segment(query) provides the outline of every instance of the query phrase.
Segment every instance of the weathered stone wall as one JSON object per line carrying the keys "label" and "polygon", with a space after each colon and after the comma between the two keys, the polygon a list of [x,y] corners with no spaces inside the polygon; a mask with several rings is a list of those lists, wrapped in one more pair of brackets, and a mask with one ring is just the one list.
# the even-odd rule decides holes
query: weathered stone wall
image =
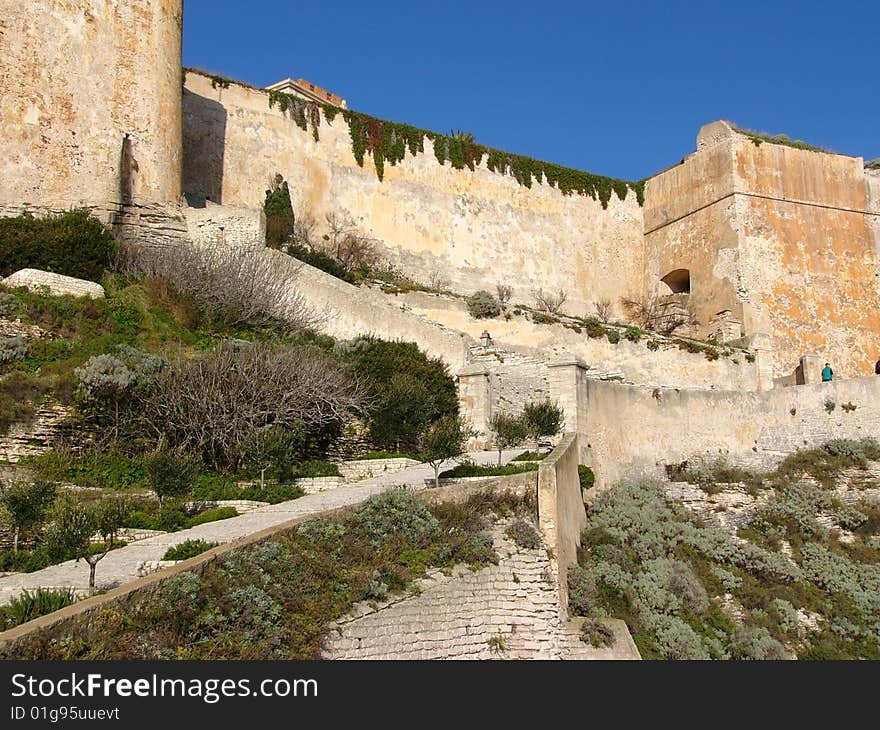
{"label": "weathered stone wall", "polygon": [[205,207],[185,207],[184,212],[189,240],[200,246],[212,247],[228,245],[238,247],[262,247],[265,243],[265,233],[266,225],[265,216],[261,208],[248,208],[218,205],[207,202]]}
{"label": "weathered stone wall", "polygon": [[567,574],[569,567],[577,563],[577,552],[581,542],[580,535],[587,522],[578,470],[580,458],[579,439],[577,433],[568,433],[549,457],[540,463],[538,474],[538,515],[540,531],[547,545],[551,546],[552,552],[550,557],[551,567],[557,579],[560,613],[561,618],[568,618],[568,597]]}
{"label": "weathered stone wall", "polygon": [[[584,332],[577,333],[561,324],[537,324],[525,316],[501,317],[486,319],[475,319],[470,316],[464,300],[422,292],[411,292],[394,297],[412,311],[444,326],[466,333],[476,340],[483,330],[488,330],[494,342],[494,349],[506,364],[527,363],[529,358],[551,361],[563,357],[578,356],[595,370],[621,376],[626,382],[655,384],[676,387],[704,387],[708,388],[754,390],[758,389],[757,363],[749,362],[742,351],[710,361],[701,353],[690,353],[680,349],[669,338],[656,337],[661,346],[656,350],[647,349],[646,343],[655,337],[645,337],[637,344],[622,338],[614,345],[605,337],[591,338]],[[534,379],[536,387],[538,378],[536,373]]]}
{"label": "weathered stone wall", "polygon": [[199,72],[187,71],[184,93],[184,189],[191,202],[206,198],[224,205],[259,207],[277,173],[288,181],[296,215],[311,214],[321,225],[327,212],[350,214],[362,232],[383,241],[387,260],[424,282],[437,270],[455,291],[470,292],[503,283],[513,285],[515,298],[530,302],[533,288],[567,289],[571,311],[582,313],[592,301],[605,297],[616,303],[620,296],[636,296],[645,280],[641,209],[632,190],[622,202],[613,194],[606,210],[588,196],[566,195],[542,182],[524,188],[513,177],[492,173],[483,164],[473,171],[440,165],[426,144],[426,152],[384,169],[384,181],[378,180],[368,154],[363,169],[355,162],[347,123],[338,115],[331,124],[322,117],[318,142],[277,108],[269,109],[268,93],[235,83],[223,88]]}
{"label": "weathered stone wall", "polygon": [[292,296],[299,295],[312,310],[322,316],[318,328],[321,332],[342,340],[371,334],[384,339],[414,342],[429,355],[444,360],[453,375],[467,364],[470,342],[466,335],[449,330],[396,306],[380,293],[364,287],[357,287],[297,260],[279,251],[263,247],[241,249],[241,255],[258,257],[286,283]]}
{"label": "weathered stone wall", "polygon": [[749,393],[640,387],[592,380],[583,381],[578,405],[585,413],[581,433],[582,459],[596,470],[598,488],[607,487],[624,478],[664,476],[664,465],[695,459],[704,461],[718,458],[752,468],[771,469],[788,454],[802,448],[812,448],[834,438],[880,437],[880,377],[875,376]]}
{"label": "weathered stone wall", "polygon": [[832,363],[840,375],[852,376],[869,373],[880,352],[880,293],[878,289],[878,249],[880,242],[880,178],[864,171],[862,159],[763,142],[758,144],[721,121],[703,127],[698,138],[698,151],[674,167],[650,179],[646,187],[645,235],[652,266],[660,275],[678,268],[690,269],[691,301],[705,331],[712,316],[726,309],[743,324],[745,334],[766,333],[771,337],[774,375],[790,374],[802,354],[813,353]]}
{"label": "weathered stone wall", "polygon": [[0,82],[4,94],[0,111],[0,135],[4,152],[0,160],[0,215],[12,215],[24,209],[41,212],[62,210],[75,206],[91,207],[105,222],[114,219],[124,205],[130,207],[129,220],[162,231],[167,226],[152,219],[173,215],[181,194],[182,155],[181,144],[181,50],[182,0],[43,0],[37,5],[17,0],[1,0],[0,5]]}
{"label": "weathered stone wall", "polygon": [[465,566],[457,566],[449,576],[438,570],[430,572],[419,584],[418,593],[393,597],[386,601],[358,604],[352,612],[334,623],[323,649],[323,657],[329,659],[557,659],[568,645],[577,646],[564,632],[557,605],[556,585],[546,547],[518,548],[504,533],[505,524],[501,523],[492,530],[499,563],[474,571]]}

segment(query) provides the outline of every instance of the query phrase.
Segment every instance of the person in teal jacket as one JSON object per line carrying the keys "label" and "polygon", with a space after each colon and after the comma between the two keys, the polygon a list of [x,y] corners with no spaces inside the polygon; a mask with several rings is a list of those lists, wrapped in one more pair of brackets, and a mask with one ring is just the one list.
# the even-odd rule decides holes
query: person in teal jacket
{"label": "person in teal jacket", "polygon": [[822,382],[828,382],[832,381],[833,375],[833,371],[829,363],[826,362],[824,367],[821,372],[821,376]]}

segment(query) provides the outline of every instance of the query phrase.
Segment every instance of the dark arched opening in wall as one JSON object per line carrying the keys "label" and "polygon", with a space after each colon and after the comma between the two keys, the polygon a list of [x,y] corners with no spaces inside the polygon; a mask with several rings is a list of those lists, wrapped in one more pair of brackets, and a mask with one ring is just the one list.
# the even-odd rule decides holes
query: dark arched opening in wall
{"label": "dark arched opening in wall", "polygon": [[676,269],[662,277],[661,282],[665,284],[668,290],[663,293],[668,294],[690,294],[691,290],[690,273],[688,269]]}

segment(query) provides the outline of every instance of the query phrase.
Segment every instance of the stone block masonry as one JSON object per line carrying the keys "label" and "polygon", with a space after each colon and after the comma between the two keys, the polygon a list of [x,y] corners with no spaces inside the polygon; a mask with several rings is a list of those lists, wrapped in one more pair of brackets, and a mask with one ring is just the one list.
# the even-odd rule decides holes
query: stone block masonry
{"label": "stone block masonry", "polygon": [[504,533],[507,521],[495,525],[492,533],[500,564],[474,571],[465,566],[457,566],[448,577],[438,570],[419,582],[417,593],[395,598],[373,607],[367,603],[359,604],[331,628],[323,652],[326,659],[557,659],[568,644],[557,606],[556,586],[546,548],[519,549]]}

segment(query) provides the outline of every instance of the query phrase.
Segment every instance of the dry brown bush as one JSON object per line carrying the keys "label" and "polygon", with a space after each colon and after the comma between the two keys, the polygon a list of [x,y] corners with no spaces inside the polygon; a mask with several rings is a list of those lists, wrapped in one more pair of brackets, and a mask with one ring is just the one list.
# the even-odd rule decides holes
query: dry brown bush
{"label": "dry brown bush", "polygon": [[567,299],[567,293],[561,289],[555,294],[547,292],[540,288],[533,292],[538,309],[542,311],[557,314],[560,310]]}
{"label": "dry brown bush", "polygon": [[250,344],[238,347],[226,342],[200,359],[182,362],[162,372],[141,402],[141,419],[146,431],[160,442],[201,454],[206,462],[217,468],[235,466],[247,441],[254,433],[277,427],[295,429],[302,424],[311,431],[344,421],[354,410],[364,407],[366,399],[358,379],[321,350],[309,347],[278,347],[262,344]]}
{"label": "dry brown bush", "polygon": [[325,252],[333,257],[344,267],[350,271],[360,269],[371,270],[377,265],[379,257],[375,239],[365,236],[358,232],[356,225],[352,218],[346,214],[332,212],[325,215],[328,231],[324,238],[326,243]]}
{"label": "dry brown bush", "polygon": [[125,273],[162,279],[181,294],[191,299],[202,313],[225,326],[266,326],[282,321],[295,330],[316,329],[322,320],[296,289],[295,283],[300,267],[291,265],[280,275],[273,258],[260,249],[208,248],[187,242],[162,248],[126,246],[121,251],[117,268]]}
{"label": "dry brown bush", "polygon": [[664,297],[655,294],[637,299],[620,298],[623,308],[631,322],[643,329],[669,335],[679,327],[693,323],[694,317],[692,309],[689,304],[686,309],[675,310],[664,306]]}

